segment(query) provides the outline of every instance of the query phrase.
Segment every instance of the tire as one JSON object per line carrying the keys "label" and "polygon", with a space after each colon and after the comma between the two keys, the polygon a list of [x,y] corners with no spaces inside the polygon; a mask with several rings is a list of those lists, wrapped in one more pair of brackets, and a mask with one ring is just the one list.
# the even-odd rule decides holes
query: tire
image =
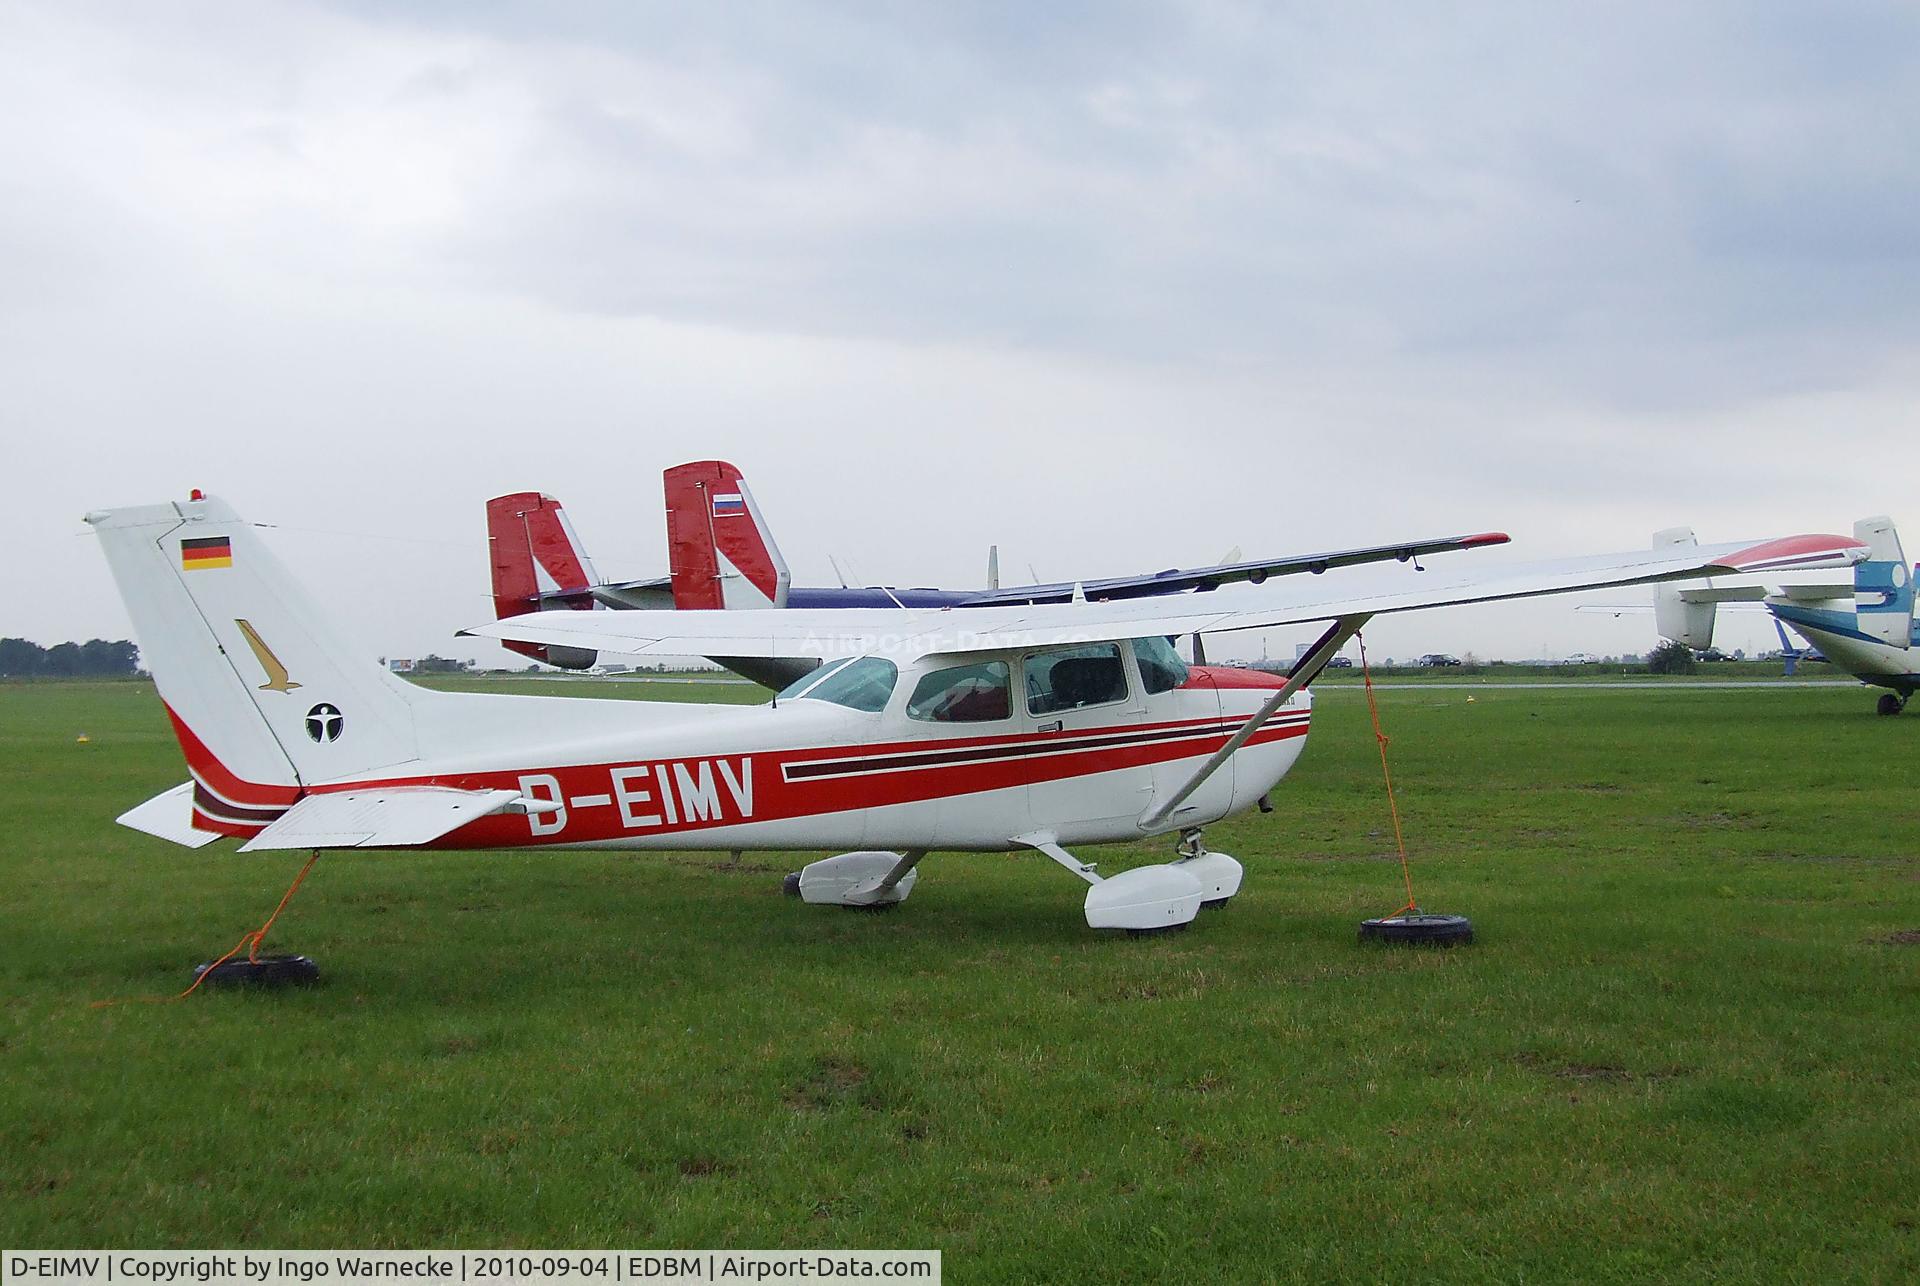
{"label": "tire", "polygon": [[1878,698],[1877,707],[1877,713],[1882,716],[1892,716],[1899,715],[1903,709],[1906,701],[1894,693],[1884,693]]}
{"label": "tire", "polygon": [[214,965],[210,962],[201,964],[194,971],[195,980],[200,980],[205,975],[203,985],[213,987],[250,986],[264,988],[275,988],[318,983],[320,970],[314,961],[303,955],[286,956],[263,956],[254,961],[241,956]]}
{"label": "tire", "polygon": [[798,872],[792,872],[784,876],[782,884],[782,890],[784,897],[797,898],[801,897],[800,883],[802,875]]}
{"label": "tire", "polygon": [[1470,920],[1464,916],[1441,914],[1410,914],[1364,920],[1358,930],[1361,943],[1374,942],[1397,944],[1448,946],[1470,944],[1474,938]]}

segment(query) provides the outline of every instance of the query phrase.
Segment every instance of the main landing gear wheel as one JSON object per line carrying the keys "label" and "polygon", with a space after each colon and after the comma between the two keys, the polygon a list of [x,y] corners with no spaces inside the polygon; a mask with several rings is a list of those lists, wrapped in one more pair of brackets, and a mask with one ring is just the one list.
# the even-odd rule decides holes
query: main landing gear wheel
{"label": "main landing gear wheel", "polygon": [[870,911],[886,910],[906,900],[918,878],[917,865],[925,855],[924,849],[904,852],[864,851],[845,853],[811,862],[799,872],[786,875],[782,891],[812,905],[830,905]]}
{"label": "main landing gear wheel", "polygon": [[299,955],[263,956],[253,959],[240,956],[217,963],[208,962],[195,967],[194,978],[211,987],[249,986],[269,989],[290,986],[315,984],[319,979],[319,968],[312,959]]}
{"label": "main landing gear wheel", "polygon": [[1467,916],[1421,913],[1417,912],[1365,920],[1360,925],[1359,938],[1362,943],[1371,941],[1394,944],[1449,946],[1470,944],[1473,940],[1472,926]]}
{"label": "main landing gear wheel", "polygon": [[1906,703],[1905,699],[1893,693],[1884,693],[1879,697],[1877,705],[1877,713],[1882,716],[1892,716],[1899,715],[1903,710]]}

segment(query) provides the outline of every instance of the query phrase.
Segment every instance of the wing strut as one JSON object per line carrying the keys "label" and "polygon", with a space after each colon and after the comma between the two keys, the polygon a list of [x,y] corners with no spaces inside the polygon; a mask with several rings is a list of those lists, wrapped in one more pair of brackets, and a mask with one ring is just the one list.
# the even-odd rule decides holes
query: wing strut
{"label": "wing strut", "polygon": [[1371,619],[1371,613],[1338,617],[1327,629],[1312,649],[1293,666],[1284,685],[1257,710],[1226,743],[1207,760],[1190,779],[1164,801],[1154,806],[1138,820],[1141,829],[1151,831],[1163,825],[1177,808],[1235,753],[1298,691],[1316,678],[1335,653]]}

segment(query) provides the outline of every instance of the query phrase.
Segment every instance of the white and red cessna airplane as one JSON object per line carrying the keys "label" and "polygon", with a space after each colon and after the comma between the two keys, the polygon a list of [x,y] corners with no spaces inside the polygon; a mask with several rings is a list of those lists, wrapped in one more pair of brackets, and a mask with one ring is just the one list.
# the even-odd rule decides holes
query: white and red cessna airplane
{"label": "white and red cessna airplane", "polygon": [[[1344,571],[1167,597],[943,610],[856,608],[719,611],[539,612],[474,628],[487,637],[629,655],[834,656],[763,707],[720,706],[436,692],[404,683],[339,639],[332,614],[311,601],[229,505],[197,495],[189,501],[90,513],[191,771],[191,779],[121,816],[121,823],[186,846],[240,837],[243,849],[561,848],[847,850],[804,867],[797,888],[807,902],[870,907],[905,899],[929,850],[1038,850],[1087,882],[1087,924],[1138,931],[1178,927],[1240,888],[1241,864],[1201,843],[1201,827],[1262,802],[1301,753],[1311,711],[1306,683],[1373,614],[1783,567],[1850,565],[1865,552],[1854,539],[1816,534],[1752,543],[1665,549],[1447,575],[1432,571],[1357,588]],[[1327,621],[1321,640],[1286,678],[1186,667],[1166,640],[1181,634],[1291,625]],[[1070,848],[1178,833],[1177,860],[1103,878]]]}

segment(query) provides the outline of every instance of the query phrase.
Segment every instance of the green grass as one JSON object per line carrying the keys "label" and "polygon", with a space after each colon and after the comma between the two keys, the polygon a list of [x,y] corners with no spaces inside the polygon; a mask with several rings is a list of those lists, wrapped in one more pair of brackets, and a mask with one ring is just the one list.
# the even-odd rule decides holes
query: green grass
{"label": "green grass", "polygon": [[[1889,940],[1920,927],[1920,718],[1877,719],[1861,690],[1386,692],[1381,698],[1422,904],[1474,916],[1480,942],[1447,954],[1359,946],[1355,921],[1398,905],[1399,875],[1363,700],[1350,690],[1324,695],[1302,766],[1274,795],[1279,812],[1214,828],[1209,840],[1247,862],[1246,892],[1183,936],[1138,941],[1087,932],[1077,884],[1040,857],[934,855],[909,905],[883,916],[801,907],[776,892],[794,858],[511,853],[325,856],[275,937],[319,958],[328,980],[309,992],[93,1008],[96,998],[169,993],[268,911],[303,858],[179,850],[112,825],[115,813],[184,776],[157,703],[145,684],[0,685],[0,996],[0,1242],[11,1245],[937,1246],[956,1280],[1357,1278],[1911,1278],[1920,1271],[1919,947]],[[1165,856],[1157,843],[1093,853],[1108,870]],[[676,695],[667,685],[613,684],[619,696]]]}

